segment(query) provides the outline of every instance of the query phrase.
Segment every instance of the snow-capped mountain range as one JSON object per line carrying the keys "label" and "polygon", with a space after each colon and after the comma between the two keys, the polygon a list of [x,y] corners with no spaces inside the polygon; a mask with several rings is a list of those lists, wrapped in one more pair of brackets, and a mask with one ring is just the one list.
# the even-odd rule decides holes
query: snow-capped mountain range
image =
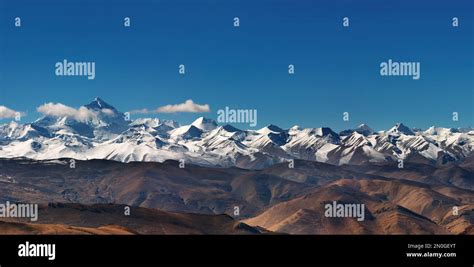
{"label": "snow-capped mountain range", "polygon": [[337,133],[329,128],[302,128],[295,126],[289,129],[282,129],[273,124],[258,130],[241,130],[229,125],[218,125],[214,120],[201,117],[189,125],[182,126],[174,121],[151,118],[142,118],[126,122],[124,114],[98,97],[89,104],[82,107],[95,115],[86,119],[80,119],[66,116],[62,117],[47,115],[32,123],[20,124],[14,121],[0,126],[0,158],[10,158],[23,157],[40,160],[64,158],[72,158],[81,160],[96,159],[104,159],[124,162],[139,161],[154,161],[161,162],[169,159],[180,160],[199,165],[227,167],[234,166],[251,169],[264,167],[292,159],[300,159],[324,162],[338,165],[345,164],[361,164],[373,162],[395,162],[400,159],[431,164],[445,164],[459,161],[471,154],[474,146],[474,132],[473,128],[463,129],[432,127],[424,131],[412,129],[400,123],[386,131],[375,132],[368,126],[363,124],[356,128]]}

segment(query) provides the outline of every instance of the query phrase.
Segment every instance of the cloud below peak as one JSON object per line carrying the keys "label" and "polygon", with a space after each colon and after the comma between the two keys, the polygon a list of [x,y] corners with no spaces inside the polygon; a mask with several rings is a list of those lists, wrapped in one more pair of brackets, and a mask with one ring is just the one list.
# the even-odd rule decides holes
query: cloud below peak
{"label": "cloud below peak", "polygon": [[[86,121],[98,118],[99,112],[91,110],[83,106],[79,107],[78,109],[71,107],[65,105],[60,103],[54,103],[50,102],[37,107],[38,112],[48,116],[63,117],[65,116],[73,118],[79,121]],[[102,112],[107,115],[112,115],[110,114],[114,112],[105,108]]]}
{"label": "cloud below peak", "polygon": [[78,120],[82,121],[87,120],[94,117],[94,113],[86,108],[85,107],[81,107],[78,109],[73,108],[60,103],[54,103],[50,102],[42,105],[37,108],[37,111],[43,114],[48,116],[63,117],[63,116],[72,117]]}

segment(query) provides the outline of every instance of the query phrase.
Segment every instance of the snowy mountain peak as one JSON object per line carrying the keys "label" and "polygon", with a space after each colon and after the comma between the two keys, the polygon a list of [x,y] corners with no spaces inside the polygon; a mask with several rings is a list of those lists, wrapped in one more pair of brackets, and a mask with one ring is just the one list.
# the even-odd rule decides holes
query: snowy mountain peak
{"label": "snowy mountain peak", "polygon": [[279,127],[275,125],[271,124],[267,126],[258,130],[257,129],[257,133],[264,134],[262,135],[267,135],[271,133],[275,134],[280,133],[284,132],[282,131],[284,130]]}
{"label": "snowy mountain peak", "polygon": [[356,132],[361,134],[365,136],[368,136],[374,134],[374,130],[367,125],[365,124],[360,124],[355,130]]}
{"label": "snowy mountain peak", "polygon": [[125,120],[124,114],[120,112],[114,107],[97,97],[92,102],[77,109],[70,108],[69,113],[59,114],[48,114],[35,121],[32,125],[36,127],[40,127],[45,129],[52,134],[59,131],[75,134],[90,138],[94,138],[101,141],[113,138],[122,132],[128,129],[129,122]]}
{"label": "snowy mountain peak", "polygon": [[242,131],[228,124],[225,125],[221,128],[228,132],[237,132]]}
{"label": "snowy mountain peak", "polygon": [[138,118],[129,124],[129,126],[133,127],[140,126],[144,126],[152,128],[161,128],[171,130],[179,127],[180,126],[178,122],[171,120],[164,120],[157,118]]}
{"label": "snowy mountain peak", "polygon": [[317,128],[311,129],[315,134],[315,135],[320,136],[325,136],[329,135],[338,136],[331,128],[327,127],[321,127]]}
{"label": "snowy mountain peak", "polygon": [[449,135],[453,133],[459,132],[457,129],[447,128],[432,126],[425,131],[424,130],[424,134],[431,135],[442,135],[444,136]]}
{"label": "snowy mountain peak", "polygon": [[133,121],[133,122],[128,125],[131,126],[142,126],[142,125],[153,128],[156,127],[158,127],[161,123],[161,121],[157,118],[140,118]]}
{"label": "snowy mountain peak", "polygon": [[400,135],[400,134],[409,135],[415,135],[415,134],[410,128],[406,126],[402,123],[397,123],[396,125],[387,131],[387,134]]}
{"label": "snowy mountain peak", "polygon": [[364,124],[360,124],[356,129],[366,130],[370,130],[373,131],[368,125],[363,123]]}
{"label": "snowy mountain peak", "polygon": [[348,136],[343,140],[345,145],[354,146],[356,147],[366,145],[370,145],[369,141],[367,139],[363,134],[359,133],[356,131],[355,131],[350,135]]}
{"label": "snowy mountain peak", "polygon": [[96,97],[93,101],[86,105],[83,106],[91,110],[100,111],[107,113],[107,115],[119,115],[120,112],[114,107],[106,102],[102,99],[98,97]]}
{"label": "snowy mountain peak", "polygon": [[294,131],[298,130],[302,130],[302,129],[299,125],[295,125],[293,126],[288,130],[296,130]]}
{"label": "snowy mountain peak", "polygon": [[295,135],[302,131],[303,130],[300,126],[296,125],[295,125],[289,129],[288,130],[288,134],[291,135]]}
{"label": "snowy mountain peak", "polygon": [[175,139],[192,139],[200,137],[203,133],[201,129],[198,128],[193,125],[187,125],[175,129],[170,132],[170,136]]}
{"label": "snowy mountain peak", "polygon": [[340,133],[341,136],[348,136],[355,132],[356,132],[365,136],[367,136],[371,135],[375,133],[374,130],[367,125],[365,124],[361,124],[354,129],[350,129],[342,131]]}
{"label": "snowy mountain peak", "polygon": [[194,121],[191,125],[192,125],[201,130],[205,131],[209,131],[214,130],[218,126],[216,122],[214,120],[202,117],[200,117]]}

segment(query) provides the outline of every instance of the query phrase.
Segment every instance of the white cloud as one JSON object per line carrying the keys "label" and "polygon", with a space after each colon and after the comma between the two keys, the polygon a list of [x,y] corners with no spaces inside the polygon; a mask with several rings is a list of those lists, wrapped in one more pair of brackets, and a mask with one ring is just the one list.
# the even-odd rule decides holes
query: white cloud
{"label": "white cloud", "polygon": [[180,112],[197,113],[201,113],[210,112],[210,108],[208,104],[203,104],[203,105],[192,102],[194,101],[190,99],[188,100],[187,100],[183,103],[170,105],[166,105],[153,110],[144,109],[136,110],[131,111],[132,114],[139,114],[160,113],[176,113]]}
{"label": "white cloud", "polygon": [[66,116],[74,118],[80,121],[84,121],[92,119],[97,118],[98,113],[88,109],[82,106],[78,109],[73,108],[60,103],[48,103],[38,106],[37,111],[45,115],[60,117]]}
{"label": "white cloud", "polygon": [[[0,119],[2,119],[15,118],[18,113],[18,112],[9,108],[5,106],[0,106]],[[18,114],[22,115],[23,113],[21,112]]]}

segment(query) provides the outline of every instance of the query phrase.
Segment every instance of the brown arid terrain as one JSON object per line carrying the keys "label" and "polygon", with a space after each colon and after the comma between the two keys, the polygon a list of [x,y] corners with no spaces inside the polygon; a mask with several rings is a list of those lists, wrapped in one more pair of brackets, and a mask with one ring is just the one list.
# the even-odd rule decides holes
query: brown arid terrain
{"label": "brown arid terrain", "polygon": [[218,215],[187,214],[161,211],[153,209],[134,207],[130,209],[130,215],[124,215],[125,206],[112,204],[96,204],[90,205],[76,204],[52,203],[38,207],[40,216],[37,222],[32,222],[27,219],[3,219],[0,223],[0,232],[4,234],[121,234],[158,234],[162,235],[171,234],[259,234],[265,232],[257,227],[251,227],[224,214]]}
{"label": "brown arid terrain", "polygon": [[91,234],[94,235],[122,235],[133,234],[135,233],[117,226],[113,225],[98,227],[99,228],[80,227],[57,224],[36,224],[26,223],[8,222],[0,221],[0,230],[2,234],[11,235],[39,234],[52,235],[50,234],[73,235]]}
{"label": "brown arid terrain", "polygon": [[[271,231],[294,234],[436,234],[452,234],[471,233],[472,225],[469,220],[474,208],[474,204],[462,204],[466,203],[472,203],[472,195],[465,201],[444,195],[424,185],[407,181],[375,180],[354,180],[342,179],[316,189],[300,197],[276,205],[255,217],[243,221],[250,225],[263,227]],[[366,208],[365,221],[359,222],[352,218],[328,218],[324,216],[323,204],[335,201],[346,203],[364,203]],[[452,207],[459,204],[459,215],[452,216]]]}
{"label": "brown arid terrain", "polygon": [[[399,169],[396,163],[355,166],[350,164],[340,166],[308,161],[295,161],[295,169],[290,169],[287,164],[277,164],[262,170],[248,170],[236,168],[213,168],[188,165],[181,169],[175,161],[160,163],[145,162],[125,163],[102,160],[76,161],[75,168],[69,168],[68,159],[49,161],[36,161],[25,159],[0,159],[0,202],[40,203],[39,219],[34,223],[24,219],[1,218],[0,233],[7,234],[27,233],[90,234],[250,234],[271,233],[294,234],[474,234],[474,170],[472,166],[472,157],[468,157],[459,164],[437,166],[414,163],[406,163],[403,169]],[[325,217],[324,205],[332,202],[365,204],[365,219]],[[131,216],[124,216],[124,205],[131,206]],[[234,213],[237,207],[240,213]]]}

